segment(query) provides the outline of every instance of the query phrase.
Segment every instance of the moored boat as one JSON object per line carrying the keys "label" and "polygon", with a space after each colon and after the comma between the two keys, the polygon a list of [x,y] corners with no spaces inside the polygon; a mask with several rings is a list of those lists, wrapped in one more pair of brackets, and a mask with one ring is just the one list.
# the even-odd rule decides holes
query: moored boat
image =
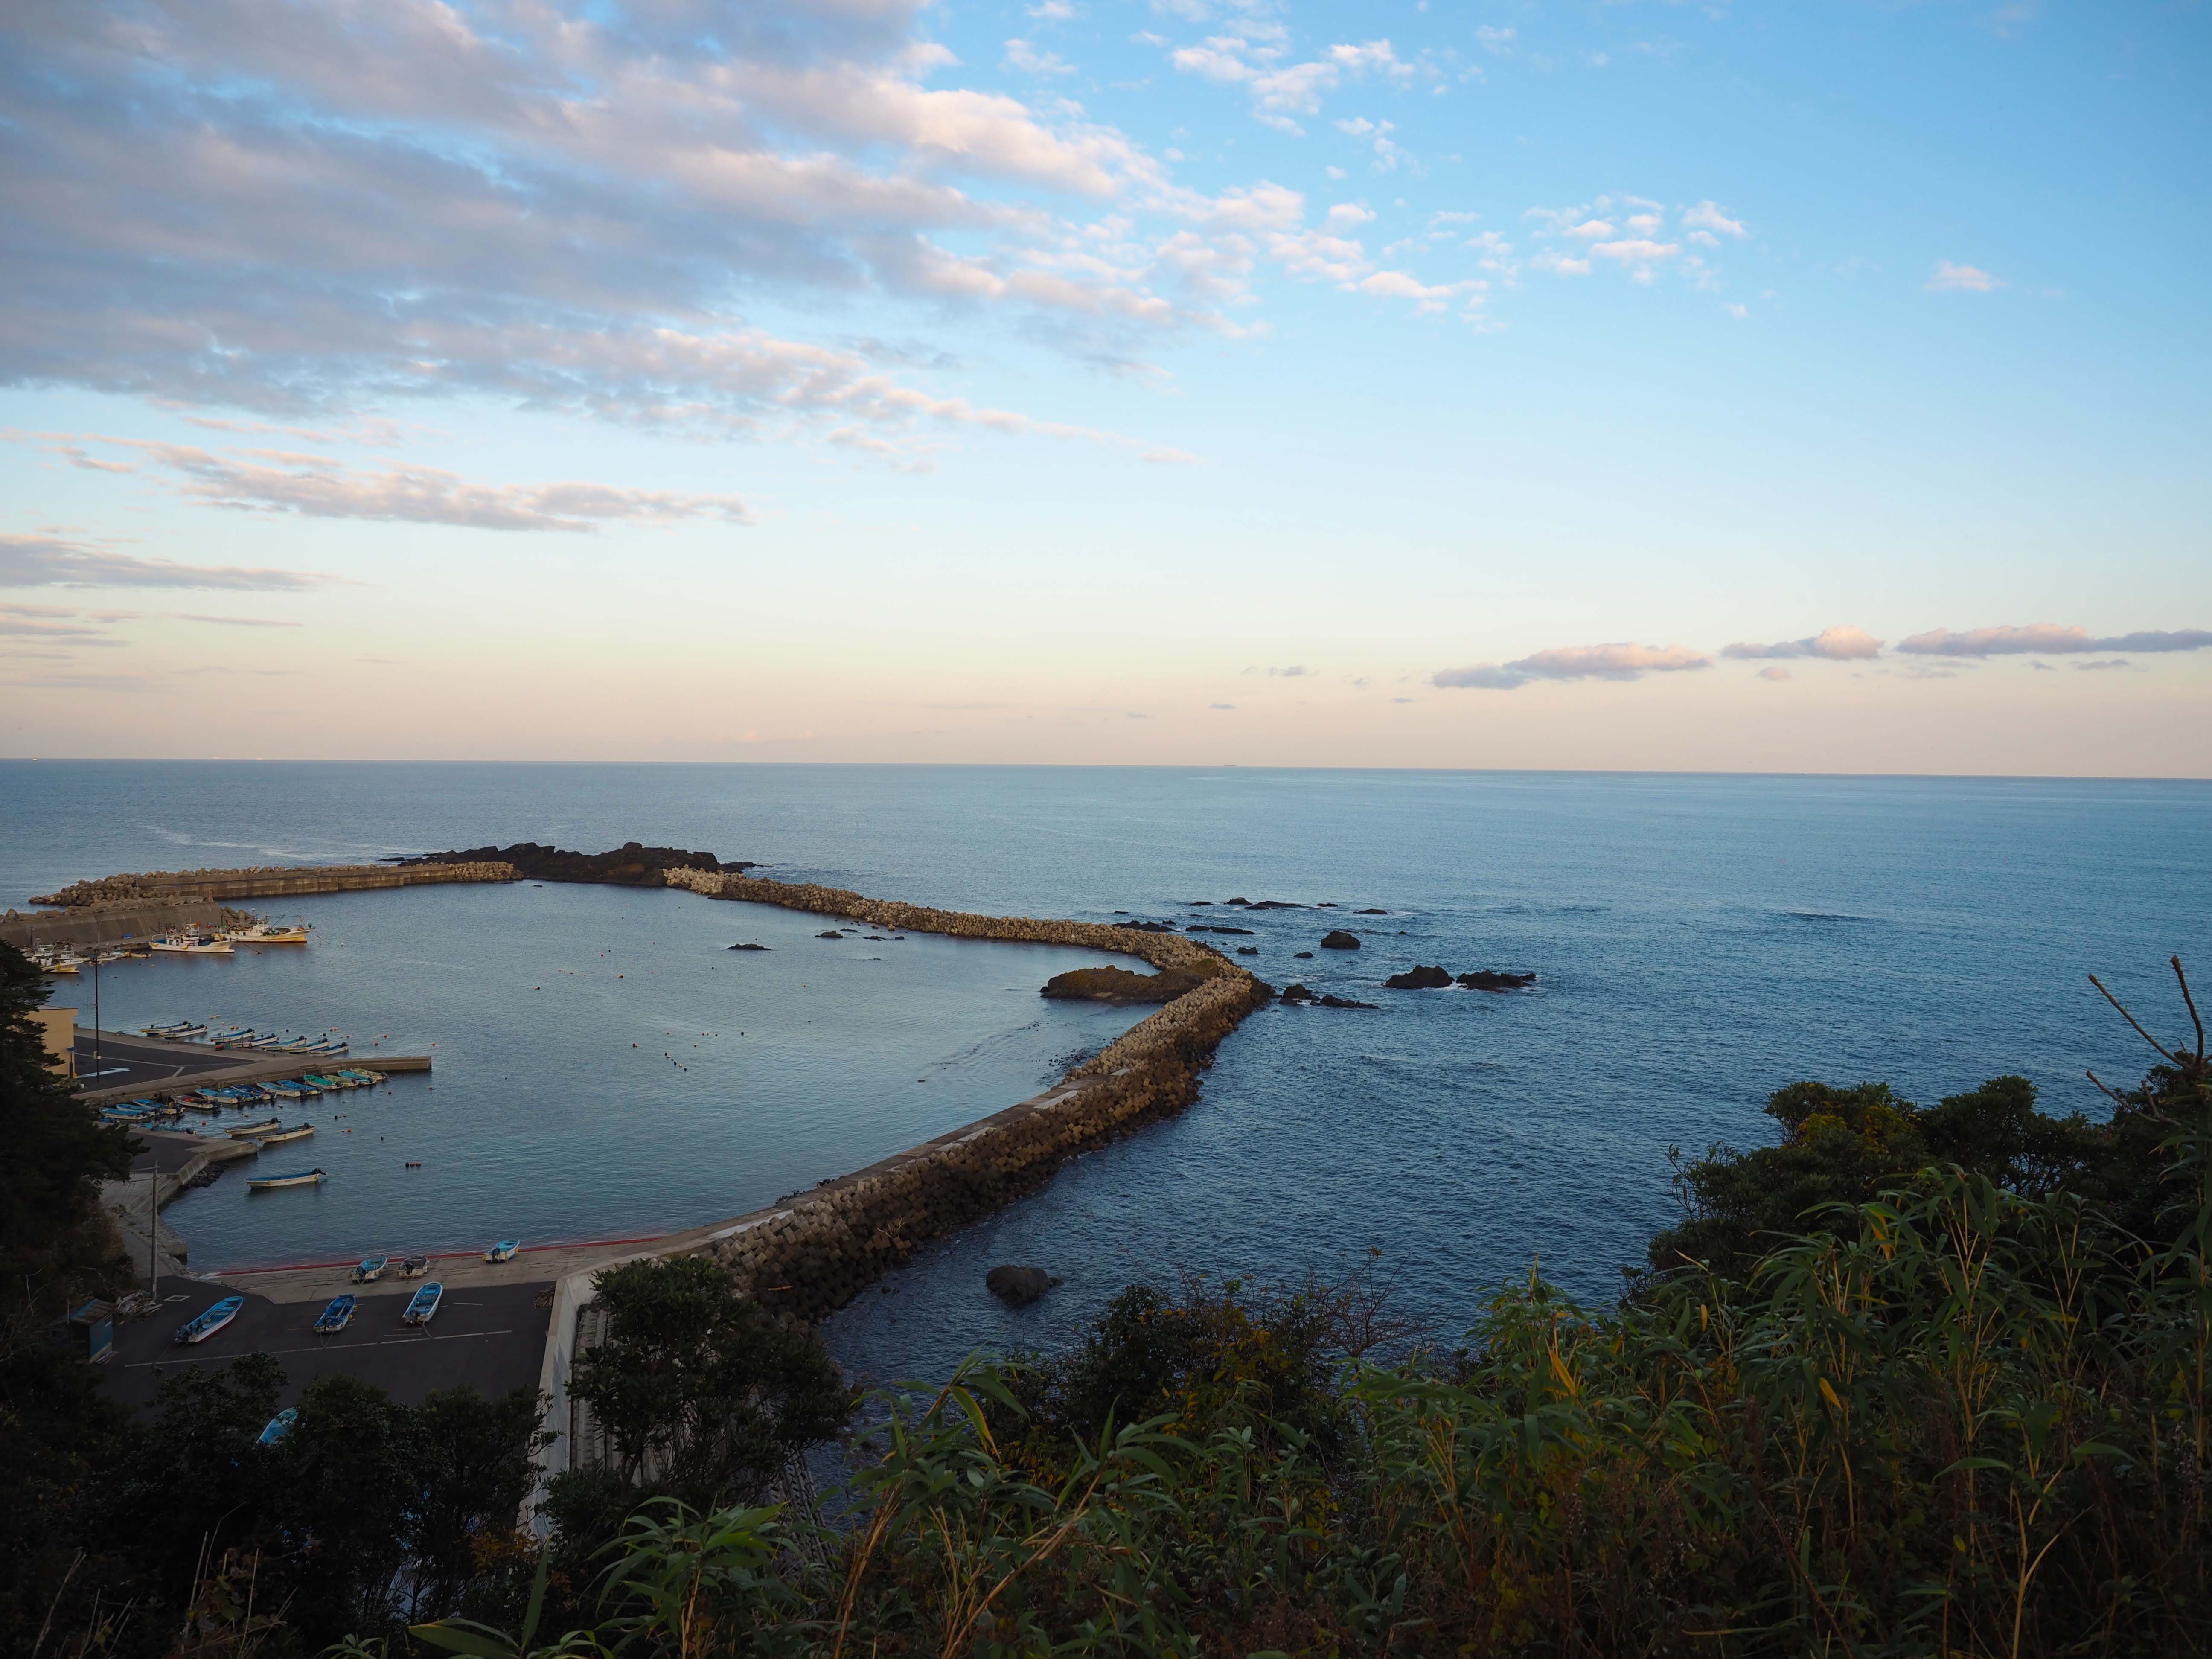
{"label": "moored boat", "polygon": [[245,1305],[243,1297],[231,1296],[223,1298],[177,1328],[173,1340],[179,1345],[193,1345],[205,1340],[234,1320]]}
{"label": "moored boat", "polygon": [[253,1137],[264,1147],[310,1137],[314,1133],[314,1125],[303,1122],[287,1128],[281,1127],[270,1132],[264,1132]]}
{"label": "moored boat", "polygon": [[316,1334],[323,1335],[335,1334],[344,1328],[353,1317],[357,1306],[357,1298],[350,1293],[343,1293],[333,1298],[318,1318],[313,1328]]}
{"label": "moored boat", "polygon": [[422,1285],[414,1294],[403,1315],[403,1322],[410,1325],[427,1326],[436,1310],[442,1295],[442,1284],[437,1280]]}
{"label": "moored boat", "polygon": [[498,1242],[484,1253],[483,1260],[489,1263],[504,1262],[512,1259],[520,1249],[520,1242],[514,1238]]}
{"label": "moored boat", "polygon": [[388,1258],[381,1255],[364,1257],[351,1272],[352,1282],[364,1284],[373,1282],[381,1277],[388,1264]]}
{"label": "moored boat", "polygon": [[282,1127],[281,1119],[270,1118],[257,1123],[233,1126],[224,1132],[230,1137],[240,1139],[252,1139]]}
{"label": "moored boat", "polygon": [[246,1183],[249,1192],[268,1191],[281,1188],[297,1186],[318,1186],[325,1180],[325,1172],[319,1167],[311,1170],[284,1175],[249,1178]]}
{"label": "moored boat", "polygon": [[258,1437],[258,1443],[264,1447],[273,1447],[283,1439],[295,1424],[299,1414],[296,1408],[287,1407],[272,1419]]}
{"label": "moored boat", "polygon": [[289,1100],[300,1100],[307,1097],[306,1092],[292,1082],[285,1081],[276,1081],[262,1085],[265,1092],[276,1098]]}

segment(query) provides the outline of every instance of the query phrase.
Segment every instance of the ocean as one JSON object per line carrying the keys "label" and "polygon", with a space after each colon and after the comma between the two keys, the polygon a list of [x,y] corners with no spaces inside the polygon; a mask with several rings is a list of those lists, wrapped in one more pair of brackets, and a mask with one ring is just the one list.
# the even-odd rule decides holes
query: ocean
{"label": "ocean", "polygon": [[[830,1322],[832,1352],[863,1377],[938,1376],[970,1348],[1054,1347],[1126,1283],[1200,1273],[1279,1283],[1374,1263],[1406,1310],[1460,1329],[1498,1282],[1537,1270],[1580,1297],[1604,1300],[1674,1211],[1667,1152],[1769,1139],[1764,1098],[1791,1079],[1881,1080],[1929,1102],[2003,1073],[2030,1077],[2050,1110],[2100,1108],[2083,1069],[2131,1079],[2149,1056],[2086,981],[2095,971],[2157,1031],[2178,1029],[2167,956],[2199,959],[2212,908],[2212,785],[2196,782],[1155,769],[0,762],[0,896],[15,904],[74,878],[129,870],[341,860],[526,839],[597,852],[632,838],[761,861],[759,873],[968,910],[1247,927],[1261,975],[1382,1005],[1374,1012],[1270,1007],[1224,1042],[1196,1106],[1069,1165],[1042,1194],[932,1246]],[[1043,1003],[1035,988],[1085,953],[937,940],[819,942],[811,918],[666,892],[529,886],[337,896],[278,906],[318,924],[305,951],[126,964],[103,975],[107,1020],[222,1015],[437,1047],[434,1077],[357,1103],[307,1146],[358,1154],[359,1174],[311,1194],[193,1193],[166,1213],[207,1267],[452,1240],[629,1236],[733,1214],[1023,1098],[1134,1016]],[[1528,992],[1389,992],[1380,980],[1417,963],[1535,971]],[[999,1261],[1035,1262],[1065,1282],[1030,1310],[1006,1311],[984,1292],[982,1273]],[[1316,948],[1332,926],[1361,937],[1357,953]],[[1229,911],[1231,896],[1301,908]]]}

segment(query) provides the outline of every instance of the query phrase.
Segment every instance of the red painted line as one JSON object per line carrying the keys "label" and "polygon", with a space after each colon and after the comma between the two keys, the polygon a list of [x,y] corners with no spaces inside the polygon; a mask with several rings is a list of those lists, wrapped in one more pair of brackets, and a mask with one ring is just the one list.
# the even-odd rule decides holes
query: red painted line
{"label": "red painted line", "polygon": [[[253,1274],[316,1270],[335,1267],[351,1267],[363,1258],[356,1256],[337,1260],[253,1267],[217,1268],[215,1277],[228,1278]],[[650,1235],[628,1237],[594,1239],[526,1246],[516,1254],[520,1255],[542,1251],[596,1248],[656,1242],[670,1235]],[[480,1249],[428,1253],[428,1261],[483,1257]]]}

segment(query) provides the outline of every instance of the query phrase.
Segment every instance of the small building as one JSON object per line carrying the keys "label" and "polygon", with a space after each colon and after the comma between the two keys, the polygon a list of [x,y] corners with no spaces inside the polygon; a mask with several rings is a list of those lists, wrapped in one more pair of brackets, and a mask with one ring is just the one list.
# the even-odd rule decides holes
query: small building
{"label": "small building", "polygon": [[72,1352],[93,1364],[106,1363],[112,1356],[112,1304],[97,1299],[85,1302],[51,1328],[54,1340],[70,1347]]}
{"label": "small building", "polygon": [[50,1062],[69,1075],[75,1076],[75,1028],[78,1010],[65,1006],[33,1009],[29,1013],[30,1020],[40,1029]]}

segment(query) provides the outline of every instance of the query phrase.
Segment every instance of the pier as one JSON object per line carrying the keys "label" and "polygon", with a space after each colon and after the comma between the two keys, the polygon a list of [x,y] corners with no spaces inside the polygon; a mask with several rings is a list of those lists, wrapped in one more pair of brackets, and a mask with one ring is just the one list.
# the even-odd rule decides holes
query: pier
{"label": "pier", "polygon": [[355,1056],[285,1054],[248,1048],[217,1048],[205,1043],[115,1033],[79,1027],[75,1036],[79,1082],[78,1098],[94,1108],[139,1098],[161,1099],[207,1087],[289,1080],[348,1066],[367,1066],[386,1073],[427,1073],[433,1068],[430,1056],[374,1054]]}

